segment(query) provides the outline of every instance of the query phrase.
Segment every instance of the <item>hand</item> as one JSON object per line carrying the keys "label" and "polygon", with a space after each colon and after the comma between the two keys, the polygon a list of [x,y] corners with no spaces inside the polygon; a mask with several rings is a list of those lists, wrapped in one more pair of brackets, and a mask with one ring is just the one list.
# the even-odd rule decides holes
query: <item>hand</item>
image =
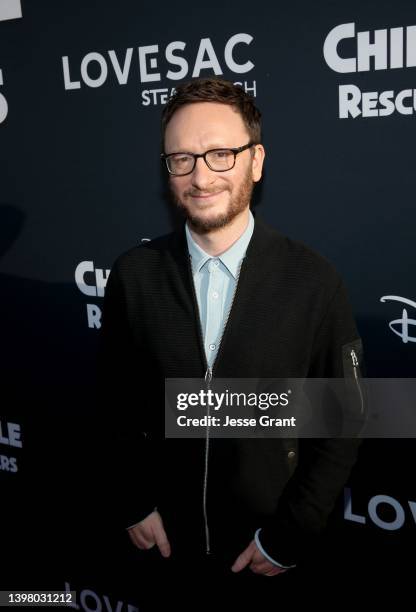
{"label": "hand", "polygon": [[162,519],[158,511],[154,511],[139,523],[128,529],[129,535],[132,541],[138,548],[147,550],[152,548],[156,543],[162,556],[168,558],[171,553],[171,548],[163,524]]}
{"label": "hand", "polygon": [[268,576],[274,576],[278,574],[283,573],[288,570],[279,567],[273,564],[269,561],[266,558],[259,550],[254,540],[252,540],[248,546],[236,559],[231,569],[234,572],[238,572],[245,568],[248,564],[249,567],[254,573],[261,574]]}

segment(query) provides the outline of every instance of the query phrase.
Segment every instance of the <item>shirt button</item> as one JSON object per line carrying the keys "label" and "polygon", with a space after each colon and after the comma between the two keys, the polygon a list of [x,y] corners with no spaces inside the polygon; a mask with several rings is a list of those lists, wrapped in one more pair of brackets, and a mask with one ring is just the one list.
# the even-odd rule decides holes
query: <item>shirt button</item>
{"label": "shirt button", "polygon": [[214,262],[213,262],[216,267],[220,266],[219,265],[219,260],[214,260]]}
{"label": "shirt button", "polygon": [[211,350],[215,350],[216,346],[216,345],[212,343],[212,344],[209,345],[209,349]]}
{"label": "shirt button", "polygon": [[219,293],[215,291],[213,292],[212,293],[212,297],[213,299],[217,299],[219,297]]}

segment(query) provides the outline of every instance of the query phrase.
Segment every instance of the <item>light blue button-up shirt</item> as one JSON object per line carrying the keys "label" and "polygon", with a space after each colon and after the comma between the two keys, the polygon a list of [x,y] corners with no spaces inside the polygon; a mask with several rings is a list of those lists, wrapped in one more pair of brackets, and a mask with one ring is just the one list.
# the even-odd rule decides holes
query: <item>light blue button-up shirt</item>
{"label": "light blue button-up shirt", "polygon": [[238,278],[240,267],[254,230],[254,218],[250,210],[246,229],[237,241],[232,246],[219,256],[213,257],[205,252],[193,239],[187,224],[185,228],[189,253],[191,257],[193,277],[204,339],[204,347],[208,365],[212,366],[218,351],[224,326],[230,309]]}

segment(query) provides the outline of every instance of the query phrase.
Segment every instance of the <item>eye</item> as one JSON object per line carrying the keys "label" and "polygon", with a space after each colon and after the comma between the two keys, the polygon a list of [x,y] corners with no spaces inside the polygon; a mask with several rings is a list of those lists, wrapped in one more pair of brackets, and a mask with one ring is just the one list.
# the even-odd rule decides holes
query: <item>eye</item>
{"label": "eye", "polygon": [[175,162],[176,163],[185,163],[192,159],[190,155],[184,154],[174,154],[176,155],[171,156],[171,160]]}
{"label": "eye", "polygon": [[222,160],[220,159],[225,159],[229,156],[233,154],[232,153],[230,150],[226,149],[222,150],[216,150],[212,152],[211,151],[211,155],[215,157],[215,159]]}

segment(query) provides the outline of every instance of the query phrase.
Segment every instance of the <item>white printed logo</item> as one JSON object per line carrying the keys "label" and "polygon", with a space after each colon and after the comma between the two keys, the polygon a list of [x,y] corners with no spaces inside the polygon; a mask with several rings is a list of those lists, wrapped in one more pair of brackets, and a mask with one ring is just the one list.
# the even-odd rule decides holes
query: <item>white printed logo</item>
{"label": "white printed logo", "polygon": [[416,26],[400,27],[386,29],[374,30],[372,37],[375,42],[370,42],[370,31],[358,32],[356,36],[356,53],[355,57],[345,58],[341,57],[338,52],[338,46],[343,40],[355,38],[355,23],[345,23],[337,26],[330,31],[325,40],[323,50],[325,61],[330,68],[339,73],[348,73],[370,71],[370,58],[374,57],[374,70],[382,70],[416,66]]}
{"label": "white printed logo", "polygon": [[[75,280],[78,288],[84,295],[96,297],[103,297],[105,288],[110,270],[108,269],[105,270],[94,267],[94,263],[91,261],[84,261],[79,263],[75,272]],[[87,284],[85,277],[89,273],[94,276],[95,284]]]}
{"label": "white printed logo", "polygon": [[[10,422],[4,422],[0,421],[0,445],[4,445],[15,448],[22,448],[21,432],[21,428],[19,424]],[[12,473],[18,472],[17,458],[9,455],[5,455],[0,452],[0,471]]]}
{"label": "white printed logo", "polygon": [[[105,269],[95,268],[93,261],[82,261],[77,265],[75,272],[75,281],[78,288],[83,294],[89,297],[104,297],[105,287],[106,286],[110,269]],[[101,308],[95,304],[87,304],[87,313],[88,327],[92,329],[101,329]]]}
{"label": "white printed logo", "polygon": [[[416,337],[412,336],[409,336],[409,325],[416,325],[416,319],[409,319],[407,309],[403,307],[402,314],[402,318],[393,320],[394,321],[389,322],[389,326],[392,331],[402,339],[403,343],[412,342],[416,342]],[[416,302],[403,297],[391,295],[381,297],[380,300],[381,302],[392,301],[396,301],[409,306],[416,309]],[[399,329],[394,328],[399,325]]]}
{"label": "white printed logo", "polygon": [[[341,74],[409,68],[416,67],[416,26],[398,27],[382,29],[371,31],[356,32],[355,23],[345,23],[334,27],[328,34],[324,42],[323,53],[326,64],[334,71]],[[389,116],[396,112],[402,115],[413,115],[416,111],[416,89],[410,87],[396,92],[393,88],[383,91],[362,91],[353,83],[339,85],[339,118],[343,119],[361,117],[365,118]],[[354,52],[347,58],[341,49],[344,41],[354,39]]]}
{"label": "white printed logo", "polygon": [[10,20],[13,19],[22,18],[21,4],[20,0],[0,0],[0,21]]}
{"label": "white printed logo", "polygon": [[[183,41],[172,41],[162,50],[159,44],[140,46],[135,49],[131,47],[123,51],[109,50],[105,53],[89,52],[82,58],[79,67],[74,67],[68,56],[62,56],[63,79],[65,90],[78,90],[83,87],[96,88],[102,87],[109,79],[121,85],[127,85],[131,74],[138,75],[141,84],[159,83],[164,79],[175,82],[190,77],[199,77],[205,69],[216,75],[223,75],[225,68],[237,75],[243,75],[254,69],[254,63],[248,58],[246,49],[254,39],[248,33],[238,33],[229,38],[221,53],[214,46],[210,38],[200,39],[196,57],[191,59],[186,49],[187,43]],[[174,87],[157,87],[150,89],[143,89],[141,93],[142,106],[147,106],[166,103],[170,95],[175,91]],[[256,96],[256,81],[250,82],[237,82],[248,92]]]}
{"label": "white printed logo", "polygon": [[[6,99],[3,94],[0,93],[0,123],[1,123],[6,119],[8,112],[8,104]],[[3,74],[1,68],[0,70],[0,86],[4,85],[3,84]]]}
{"label": "white printed logo", "polygon": [[[406,521],[406,510],[400,502],[391,496],[385,495],[376,495],[369,499],[367,510],[369,518],[375,525],[381,529],[389,531],[396,531],[402,528]],[[353,513],[352,508],[352,494],[350,488],[344,488],[344,519],[353,522],[365,525],[367,522],[367,517],[359,514]],[[382,518],[383,513],[379,508],[383,506],[387,506],[393,514],[394,518],[388,521]],[[407,501],[412,519],[416,524],[416,501]]]}
{"label": "white printed logo", "polygon": [[74,589],[69,582],[65,582],[65,591],[68,595],[73,591],[75,594],[75,599],[70,601],[67,604],[70,608],[87,612],[100,612],[104,610],[119,612],[139,612],[139,607],[121,600],[111,600],[109,596],[100,594],[95,591],[86,588],[82,589]]}

